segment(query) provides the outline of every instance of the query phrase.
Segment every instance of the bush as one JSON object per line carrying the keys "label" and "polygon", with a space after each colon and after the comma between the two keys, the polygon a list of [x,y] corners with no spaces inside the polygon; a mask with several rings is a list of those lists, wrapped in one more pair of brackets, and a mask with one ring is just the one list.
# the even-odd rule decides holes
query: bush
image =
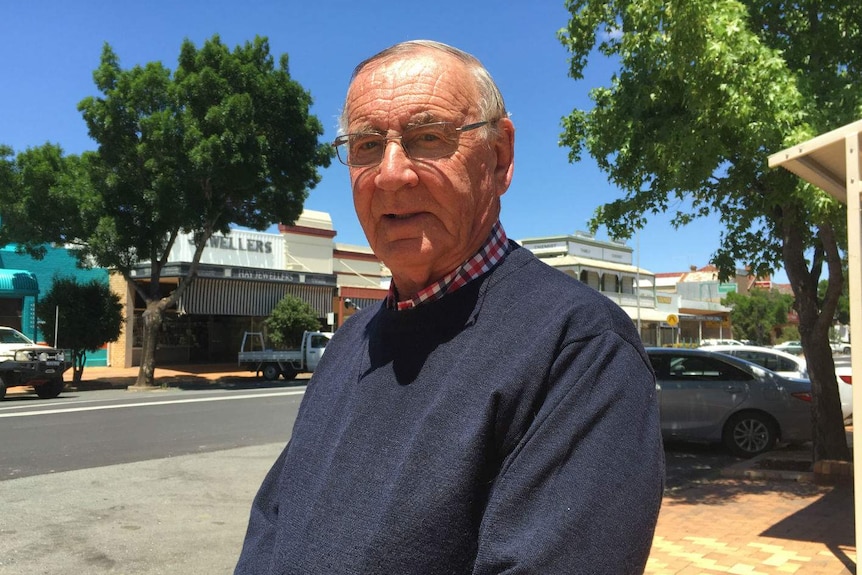
{"label": "bush", "polygon": [[278,303],[264,322],[268,335],[269,340],[275,348],[297,348],[301,343],[303,332],[319,330],[321,325],[316,311],[305,301],[297,297],[287,294]]}

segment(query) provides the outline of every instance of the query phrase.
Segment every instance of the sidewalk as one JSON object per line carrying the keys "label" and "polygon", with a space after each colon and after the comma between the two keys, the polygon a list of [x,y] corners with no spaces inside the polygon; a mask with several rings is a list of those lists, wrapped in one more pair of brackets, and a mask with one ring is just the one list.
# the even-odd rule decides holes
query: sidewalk
{"label": "sidewalk", "polygon": [[[228,386],[235,387],[239,385],[260,386],[277,384],[264,380],[254,372],[238,366],[235,362],[223,364],[203,364],[173,365],[166,367],[156,366],[154,375],[155,385],[160,388],[175,387],[186,389],[210,386]],[[134,385],[139,371],[138,367],[127,368],[111,367],[85,367],[82,376],[82,380],[77,386],[71,382],[72,376],[71,369],[65,373],[66,385],[67,390],[85,391],[99,389],[123,389]],[[298,374],[297,380],[309,379],[310,374]],[[285,383],[280,378],[278,382]]]}
{"label": "sidewalk", "polygon": [[724,478],[693,486],[680,492],[665,495],[646,572],[652,575],[742,574],[763,575],[797,573],[801,575],[839,575],[856,573],[853,494],[851,485],[828,487],[784,479],[758,480]]}

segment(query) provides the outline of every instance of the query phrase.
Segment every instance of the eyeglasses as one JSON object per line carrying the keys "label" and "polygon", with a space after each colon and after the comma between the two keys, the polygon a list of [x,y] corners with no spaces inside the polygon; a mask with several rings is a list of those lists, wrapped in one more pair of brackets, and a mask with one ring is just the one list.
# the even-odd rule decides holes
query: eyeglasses
{"label": "eyeglasses", "polygon": [[457,150],[461,133],[479,128],[492,122],[483,121],[458,127],[449,122],[435,122],[408,127],[399,136],[390,136],[377,132],[355,133],[338,136],[334,141],[339,161],[347,166],[356,167],[374,166],[381,162],[387,143],[391,140],[399,140],[406,156],[414,160],[432,160],[451,155]]}

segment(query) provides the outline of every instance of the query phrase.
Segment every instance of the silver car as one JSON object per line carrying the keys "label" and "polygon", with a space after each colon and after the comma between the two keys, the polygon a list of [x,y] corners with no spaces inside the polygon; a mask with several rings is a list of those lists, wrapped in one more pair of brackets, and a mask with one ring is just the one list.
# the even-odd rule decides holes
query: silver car
{"label": "silver car", "polygon": [[662,435],[666,439],[722,442],[731,452],[740,457],[751,457],[772,449],[778,441],[797,443],[809,441],[812,434],[810,381],[783,377],[755,364],[723,354],[696,349],[647,348],[656,375],[660,401]]}

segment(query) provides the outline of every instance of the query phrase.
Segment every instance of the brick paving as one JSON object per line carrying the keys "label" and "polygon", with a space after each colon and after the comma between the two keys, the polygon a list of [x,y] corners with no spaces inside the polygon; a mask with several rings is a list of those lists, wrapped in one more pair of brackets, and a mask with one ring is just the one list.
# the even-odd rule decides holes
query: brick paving
{"label": "brick paving", "polygon": [[714,574],[761,575],[797,574],[804,575],[833,575],[856,574],[856,558],[852,485],[825,486],[778,479],[765,481],[745,479],[720,479],[702,483],[665,495],[646,571],[649,575],[710,575]]}

